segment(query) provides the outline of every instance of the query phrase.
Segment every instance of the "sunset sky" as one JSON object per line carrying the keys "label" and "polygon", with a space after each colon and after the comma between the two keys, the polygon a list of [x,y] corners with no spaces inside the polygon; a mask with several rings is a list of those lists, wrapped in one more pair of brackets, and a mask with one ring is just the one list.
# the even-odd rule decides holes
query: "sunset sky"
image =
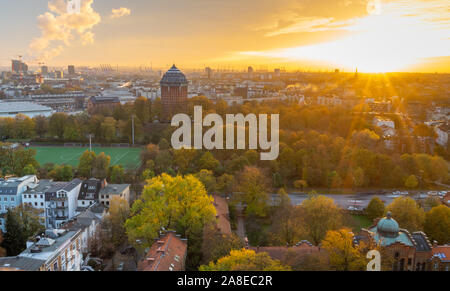
{"label": "sunset sky", "polygon": [[403,71],[450,72],[450,6],[448,0],[267,0],[82,0],[81,14],[68,14],[64,0],[0,0],[0,66],[9,66],[11,59],[21,55],[32,66],[43,60],[49,67],[69,64],[97,66],[103,64],[130,66],[145,66],[164,67],[174,62],[182,68],[227,67],[241,69],[249,65],[275,67],[290,69],[335,69],[369,72]]}

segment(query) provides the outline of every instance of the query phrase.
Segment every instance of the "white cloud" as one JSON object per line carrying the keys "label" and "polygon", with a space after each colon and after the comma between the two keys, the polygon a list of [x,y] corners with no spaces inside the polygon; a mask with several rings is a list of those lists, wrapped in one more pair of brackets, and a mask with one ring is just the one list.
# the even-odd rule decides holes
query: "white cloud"
{"label": "white cloud", "polygon": [[30,44],[30,55],[34,58],[40,61],[44,61],[54,57],[62,53],[65,47],[70,45],[77,35],[84,45],[94,42],[94,34],[91,30],[101,22],[101,17],[92,7],[94,0],[80,0],[80,13],[69,13],[67,9],[67,2],[64,0],[49,0],[48,5],[49,11],[38,16],[37,20],[38,26],[41,31],[41,36],[33,39]]}
{"label": "white cloud", "polygon": [[110,16],[111,19],[118,18],[130,15],[131,14],[131,10],[127,8],[123,7],[121,7],[117,9],[112,9],[112,14]]}

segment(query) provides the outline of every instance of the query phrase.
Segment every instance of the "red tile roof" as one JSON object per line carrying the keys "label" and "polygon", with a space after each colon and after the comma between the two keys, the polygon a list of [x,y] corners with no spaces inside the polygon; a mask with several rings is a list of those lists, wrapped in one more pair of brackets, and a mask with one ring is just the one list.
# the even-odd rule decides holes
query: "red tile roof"
{"label": "red tile roof", "polygon": [[185,271],[185,262],[187,251],[187,241],[182,239],[173,232],[169,232],[153,244],[146,256],[138,265],[138,271]]}
{"label": "red tile roof", "polygon": [[267,252],[272,259],[283,261],[288,258],[286,257],[293,253],[296,255],[307,255],[313,253],[317,253],[320,251],[319,247],[313,246],[309,242],[303,241],[295,246],[291,247],[251,247],[248,249],[254,250],[256,253]]}
{"label": "red tile roof", "polygon": [[450,245],[446,245],[442,246],[436,246],[432,248],[433,257],[437,257],[443,262],[450,262]]}

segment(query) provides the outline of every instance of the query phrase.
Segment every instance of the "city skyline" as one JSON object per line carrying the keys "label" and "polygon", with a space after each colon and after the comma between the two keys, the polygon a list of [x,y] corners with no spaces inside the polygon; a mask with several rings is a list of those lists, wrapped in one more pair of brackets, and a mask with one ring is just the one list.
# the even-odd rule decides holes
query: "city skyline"
{"label": "city skyline", "polygon": [[[28,0],[20,0],[1,4],[4,8],[0,14],[0,37],[9,41],[0,48],[0,66],[9,66],[11,60],[23,55],[23,60],[32,67],[37,67],[41,62],[53,67],[71,64],[78,66],[98,66],[103,63],[122,66],[137,67],[142,66],[164,68],[173,63],[185,69],[208,67],[228,67],[240,70],[252,65],[257,69],[263,66],[270,68],[283,67],[289,70],[333,70],[371,72],[413,71],[422,72],[450,72],[450,58],[448,54],[450,29],[447,4],[442,0],[422,1],[418,0],[408,1],[399,0],[391,1],[366,0],[352,1],[297,1],[291,0],[275,1],[205,1],[201,0],[183,1],[121,1],[81,0],[81,14],[68,14],[64,0],[37,0],[30,4]],[[22,15],[21,21],[10,25],[13,15]]]}

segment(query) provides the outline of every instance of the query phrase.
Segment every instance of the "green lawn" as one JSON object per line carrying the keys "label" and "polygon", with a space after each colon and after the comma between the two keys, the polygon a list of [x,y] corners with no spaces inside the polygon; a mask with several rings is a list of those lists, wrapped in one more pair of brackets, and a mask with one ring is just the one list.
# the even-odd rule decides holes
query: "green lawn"
{"label": "green lawn", "polygon": [[[74,166],[78,166],[79,158],[88,148],[74,147],[31,147],[36,150],[36,158],[40,165],[43,165],[47,163],[64,164]],[[140,158],[141,148],[95,148],[94,146],[93,151],[97,154],[103,152],[111,157],[111,165],[121,165],[125,168],[130,169],[134,169],[140,167]]]}
{"label": "green lawn", "polygon": [[366,217],[368,216],[362,215],[352,215],[353,219],[354,219],[355,225],[353,230],[357,232],[358,232],[363,228],[367,228],[371,226],[372,225],[372,221],[369,221],[371,220]]}

